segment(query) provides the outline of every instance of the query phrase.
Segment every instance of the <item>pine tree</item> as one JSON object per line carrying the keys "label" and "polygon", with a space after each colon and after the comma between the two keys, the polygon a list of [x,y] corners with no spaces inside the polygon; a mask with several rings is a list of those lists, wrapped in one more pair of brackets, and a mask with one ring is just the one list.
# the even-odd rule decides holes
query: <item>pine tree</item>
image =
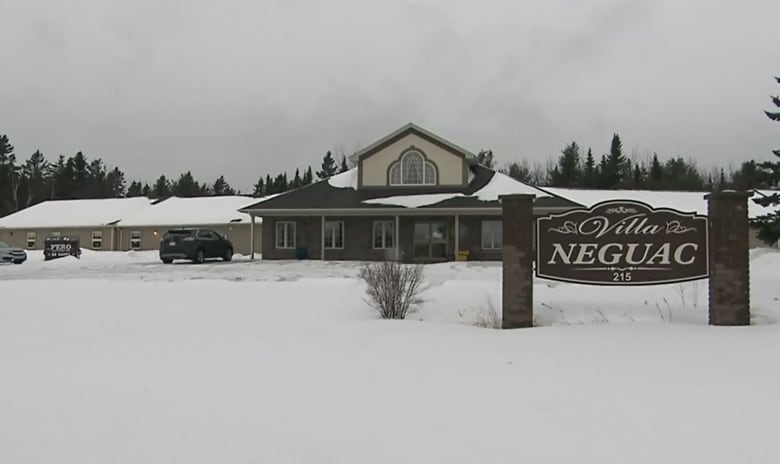
{"label": "pine tree", "polygon": [[214,183],[211,190],[212,194],[217,196],[228,195],[235,195],[235,190],[231,188],[229,184],[225,181],[224,176],[221,175]]}
{"label": "pine tree", "polygon": [[152,197],[151,196],[152,190],[149,184],[144,184],[144,186],[142,190],[142,195],[148,198]]}
{"label": "pine tree", "polygon": [[[751,220],[751,224],[758,229],[758,237],[765,242],[772,244],[777,244],[780,239],[780,209],[776,209],[774,212],[764,215],[759,216]],[[780,161],[767,161],[758,164],[758,177],[764,184],[772,188],[775,188],[780,185]],[[780,205],[780,194],[774,193],[764,198],[753,200],[758,204],[764,206],[776,206]],[[766,116],[772,121],[780,122],[780,111],[765,111]],[[772,95],[771,100],[776,107],[780,108],[780,97]],[[780,150],[773,150],[772,152],[776,157],[780,157]],[[778,84],[780,84],[780,77],[775,77]]]}
{"label": "pine tree", "polygon": [[335,162],[330,151],[329,150],[323,158],[321,167],[321,171],[317,171],[317,175],[320,180],[323,180],[333,176],[337,171],[336,163]]}
{"label": "pine tree", "polygon": [[581,177],[580,166],[580,159],[579,146],[574,142],[564,148],[558,160],[558,164],[555,168],[551,176],[551,182],[553,186],[560,187],[576,187]]}
{"label": "pine tree", "polygon": [[642,188],[644,184],[644,174],[638,162],[634,167],[633,176],[633,188],[638,189]]}
{"label": "pine tree", "polygon": [[290,186],[291,189],[296,189],[302,186],[303,185],[303,181],[300,175],[300,172],[298,168],[296,168],[295,174],[292,182]]}
{"label": "pine tree", "polygon": [[302,181],[302,185],[308,185],[312,183],[313,183],[313,175],[312,168],[309,166],[304,174]]}
{"label": "pine tree", "polygon": [[340,168],[339,169],[339,173],[341,173],[345,172],[349,170],[349,165],[348,167],[347,159],[345,155],[342,155],[341,160]]}
{"label": "pine tree", "polygon": [[183,197],[192,197],[202,195],[201,187],[192,175],[191,170],[181,174],[178,180],[172,183],[171,188],[171,192],[174,196]]}
{"label": "pine tree", "polygon": [[116,167],[106,174],[105,183],[105,188],[106,196],[113,198],[119,198],[125,196],[126,182],[124,173]]}
{"label": "pine tree", "polygon": [[254,192],[252,192],[252,196],[257,198],[266,196],[265,195],[265,182],[263,181],[263,177],[261,176],[257,181]]}
{"label": "pine tree", "polygon": [[582,187],[589,188],[596,188],[597,171],[594,158],[592,152],[591,148],[589,148],[584,165],[583,174],[581,184]]}
{"label": "pine tree", "polygon": [[602,172],[604,181],[606,188],[614,189],[618,187],[625,178],[626,159],[622,152],[622,143],[618,134],[613,134],[611,145],[610,152],[606,159],[606,171]]}
{"label": "pine tree", "polygon": [[495,163],[492,150],[490,149],[484,149],[477,153],[477,161],[479,164],[491,169],[493,168]]}
{"label": "pine tree", "polygon": [[143,187],[141,183],[137,181],[132,181],[127,189],[126,197],[139,197],[144,195],[143,191]]}
{"label": "pine tree", "polygon": [[162,199],[166,198],[171,196],[171,184],[165,175],[161,175],[155,182],[151,190],[151,194],[153,198]]}
{"label": "pine tree", "polygon": [[14,152],[14,148],[5,134],[0,137],[0,217],[18,210],[18,200],[17,196],[19,180],[20,167],[16,165],[16,158]]}
{"label": "pine tree", "polygon": [[657,154],[654,153],[651,164],[649,176],[649,179],[651,183],[651,187],[657,189],[661,187],[663,181],[663,177],[664,171],[663,166],[660,162]]}

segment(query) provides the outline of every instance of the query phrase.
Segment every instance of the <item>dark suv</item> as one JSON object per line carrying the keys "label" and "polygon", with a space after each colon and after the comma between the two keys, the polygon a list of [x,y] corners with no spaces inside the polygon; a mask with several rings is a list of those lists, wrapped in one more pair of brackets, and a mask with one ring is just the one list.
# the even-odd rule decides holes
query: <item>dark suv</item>
{"label": "dark suv", "polygon": [[159,256],[163,263],[171,263],[175,259],[187,259],[199,264],[210,258],[220,258],[226,261],[231,261],[233,254],[233,245],[227,238],[210,229],[182,228],[167,231],[163,236],[160,242]]}

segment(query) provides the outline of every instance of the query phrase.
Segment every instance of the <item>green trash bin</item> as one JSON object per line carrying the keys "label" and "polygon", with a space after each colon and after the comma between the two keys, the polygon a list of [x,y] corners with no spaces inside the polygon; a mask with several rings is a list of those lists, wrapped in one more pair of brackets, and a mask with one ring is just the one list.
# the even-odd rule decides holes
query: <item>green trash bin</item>
{"label": "green trash bin", "polygon": [[308,258],[308,252],[307,248],[303,247],[297,247],[295,250],[295,255],[297,260],[303,260]]}

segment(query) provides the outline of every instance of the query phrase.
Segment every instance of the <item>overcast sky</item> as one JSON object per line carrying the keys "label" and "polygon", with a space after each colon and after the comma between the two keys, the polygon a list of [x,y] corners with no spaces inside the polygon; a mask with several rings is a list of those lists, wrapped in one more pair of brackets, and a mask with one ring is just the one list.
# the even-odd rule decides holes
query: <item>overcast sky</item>
{"label": "overcast sky", "polygon": [[612,132],[620,133],[625,150],[696,158],[703,164],[735,164],[749,158],[769,159],[771,149],[780,149],[780,127],[762,115],[780,89],[772,77],[780,74],[780,1],[645,0],[444,0],[438,1],[298,0],[254,1],[0,0],[0,134],[8,134],[19,158],[39,149],[50,158],[79,151],[123,168],[129,178],[150,181],[162,173],[173,176],[190,169],[197,178],[212,180],[222,173],[233,186],[247,191],[260,175],[319,164],[326,149],[349,153],[412,121],[468,149],[492,148],[500,164],[513,160],[546,161],[573,140],[599,155],[607,151]]}

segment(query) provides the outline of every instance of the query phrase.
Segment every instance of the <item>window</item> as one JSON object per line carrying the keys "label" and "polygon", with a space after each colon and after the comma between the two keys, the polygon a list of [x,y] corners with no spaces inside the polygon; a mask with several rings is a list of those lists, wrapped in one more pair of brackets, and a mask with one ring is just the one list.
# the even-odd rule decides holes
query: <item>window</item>
{"label": "window", "polygon": [[92,234],[92,249],[98,250],[102,249],[102,231],[93,231]]}
{"label": "window", "polygon": [[27,232],[26,239],[26,247],[29,249],[34,249],[36,245],[37,239],[37,233],[35,232]]}
{"label": "window", "polygon": [[501,220],[490,220],[482,222],[482,248],[488,250],[498,250],[502,248],[503,242],[503,226]]}
{"label": "window", "polygon": [[142,236],[141,231],[131,231],[130,234],[130,246],[131,250],[140,250],[141,248],[141,238]]}
{"label": "window", "polygon": [[296,226],[295,222],[287,221],[276,222],[276,248],[283,249],[288,249],[295,248],[296,240]]}
{"label": "window", "polygon": [[394,221],[386,220],[374,221],[373,226],[373,249],[390,249],[394,247]]}
{"label": "window", "polygon": [[344,221],[325,221],[325,249],[344,249]]}
{"label": "window", "polygon": [[414,151],[410,151],[403,155],[400,161],[393,165],[390,170],[389,177],[390,185],[435,185],[437,182],[436,169],[433,163],[426,161],[421,153]]}

